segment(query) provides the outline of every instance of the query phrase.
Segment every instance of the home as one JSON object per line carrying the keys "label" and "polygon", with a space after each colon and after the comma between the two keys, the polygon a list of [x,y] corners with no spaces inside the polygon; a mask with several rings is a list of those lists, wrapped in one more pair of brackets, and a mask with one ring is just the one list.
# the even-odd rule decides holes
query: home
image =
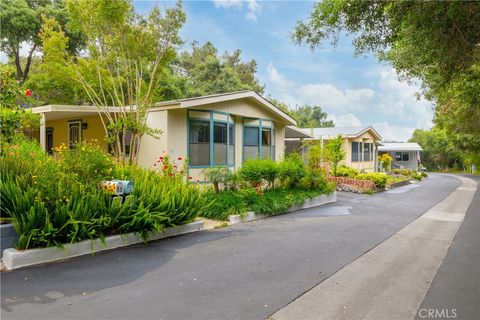
{"label": "home", "polygon": [[[151,109],[147,117],[147,125],[151,128],[160,129],[162,133],[159,139],[143,135],[137,163],[145,167],[152,167],[156,159],[164,151],[174,159],[180,157],[188,159],[188,174],[195,179],[204,180],[203,169],[215,166],[228,166],[233,170],[240,167],[245,159],[256,158],[282,160],[284,153],[284,142],[286,134],[289,138],[311,137],[294,127],[296,121],[265,98],[252,91],[243,91],[156,103]],[[36,113],[41,114],[42,122],[40,133],[40,141],[45,150],[52,152],[53,148],[63,143],[72,146],[78,142],[97,138],[108,151],[103,122],[108,121],[100,116],[95,106],[79,106],[49,105],[31,109]],[[111,106],[108,111],[114,114],[121,111]]]}
{"label": "home", "polygon": [[310,138],[291,138],[287,137],[286,142],[286,152],[296,151],[304,155],[308,147],[303,143],[306,141],[317,141],[323,145],[327,144],[330,139],[335,138],[340,134],[344,141],[344,150],[346,154],[345,159],[342,164],[356,169],[363,172],[372,172],[377,171],[378,164],[377,162],[379,141],[382,139],[380,135],[373,127],[369,126],[365,127],[361,126],[353,126],[351,127],[339,127],[317,128],[301,128],[300,131],[313,136]]}
{"label": "home", "polygon": [[423,149],[416,143],[394,142],[382,142],[378,149],[380,155],[381,154],[387,153],[393,158],[392,164],[392,168],[397,168],[401,169],[403,168],[410,169],[415,171],[419,171],[419,166],[421,162],[420,153]]}

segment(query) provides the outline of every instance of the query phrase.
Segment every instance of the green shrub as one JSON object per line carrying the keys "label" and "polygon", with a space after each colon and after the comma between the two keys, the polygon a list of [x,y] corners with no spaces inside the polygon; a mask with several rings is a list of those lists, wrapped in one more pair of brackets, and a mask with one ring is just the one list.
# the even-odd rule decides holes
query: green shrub
{"label": "green shrub", "polygon": [[268,188],[272,188],[274,184],[275,178],[277,177],[278,169],[277,165],[274,161],[270,159],[258,160],[251,159],[244,162],[240,171],[240,174],[242,178],[253,185],[261,185],[262,181],[266,181]]}
{"label": "green shrub", "polygon": [[421,172],[421,176],[425,178],[426,177],[428,177],[428,173],[426,172]]}
{"label": "green shrub", "polygon": [[204,201],[205,205],[201,209],[198,214],[206,218],[218,220],[228,220],[230,215],[241,214],[245,213],[247,209],[244,203],[243,196],[239,193],[231,191],[224,191],[226,192],[216,193],[208,192],[203,196],[205,197]]}
{"label": "green shrub", "polygon": [[301,180],[307,175],[307,170],[305,165],[302,159],[298,153],[289,153],[283,161],[278,164],[278,176],[283,186],[290,188],[298,185]]}
{"label": "green shrub", "polygon": [[[18,249],[54,246],[60,246],[64,243],[104,237],[113,234],[132,232],[138,233],[145,240],[151,232],[159,231],[167,227],[183,224],[194,220],[204,203],[198,185],[186,183],[184,175],[170,161],[164,165],[168,168],[158,172],[133,167],[113,166],[109,156],[97,153],[97,149],[78,150],[74,151],[64,150],[61,160],[57,161],[45,154],[35,142],[22,140],[12,144],[7,144],[0,156],[0,188],[1,212],[2,216],[11,216],[13,225],[19,236]],[[127,196],[123,205],[120,198],[107,195],[98,188],[98,181],[110,173],[117,178],[134,180],[133,195]],[[79,163],[84,163],[91,159],[94,164],[90,167],[80,168],[73,163],[75,154]]]}
{"label": "green shrub", "polygon": [[204,169],[203,173],[205,176],[212,184],[216,193],[220,193],[220,184],[226,185],[224,184],[226,184],[229,177],[232,173],[231,172],[227,167],[221,166],[220,167],[216,167]]}
{"label": "green shrub", "polygon": [[96,188],[101,181],[107,179],[112,179],[112,172],[115,165],[112,157],[103,151],[96,140],[91,140],[93,141],[80,143],[75,148],[69,148],[64,145],[56,148],[59,162],[62,171],[72,175],[72,178],[78,182],[88,187]]}
{"label": "green shrub", "polygon": [[421,181],[423,178],[422,174],[421,174],[417,172],[413,172],[411,175],[411,178],[415,179],[419,181]]}
{"label": "green shrub", "polygon": [[360,172],[356,169],[345,166],[339,166],[337,170],[337,176],[355,178]]}
{"label": "green shrub", "polygon": [[378,187],[385,187],[388,177],[386,174],[380,173],[364,173],[356,176],[356,179],[363,180],[368,180],[374,182],[375,186]]}

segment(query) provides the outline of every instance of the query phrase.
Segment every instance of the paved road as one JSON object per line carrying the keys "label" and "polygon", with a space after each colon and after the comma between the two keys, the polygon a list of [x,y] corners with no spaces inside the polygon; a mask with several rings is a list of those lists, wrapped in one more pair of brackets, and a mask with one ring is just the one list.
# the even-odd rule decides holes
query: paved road
{"label": "paved road", "polygon": [[337,271],[394,234],[451,193],[461,182],[452,176],[432,175],[426,181],[372,196],[341,194],[337,204],[306,210],[222,229],[202,232],[192,235],[186,235],[145,245],[139,245],[55,264],[3,273],[1,277],[1,319],[83,319],[87,318],[146,319],[262,319],[272,314]]}
{"label": "paved road", "polygon": [[[438,271],[424,300],[419,309],[416,319],[424,319],[429,310],[438,311],[436,319],[451,319],[455,313],[457,319],[464,319],[476,320],[480,319],[480,186],[479,186],[467,212],[464,220],[441,266]],[[466,175],[464,176],[476,180],[480,185],[480,176]]]}

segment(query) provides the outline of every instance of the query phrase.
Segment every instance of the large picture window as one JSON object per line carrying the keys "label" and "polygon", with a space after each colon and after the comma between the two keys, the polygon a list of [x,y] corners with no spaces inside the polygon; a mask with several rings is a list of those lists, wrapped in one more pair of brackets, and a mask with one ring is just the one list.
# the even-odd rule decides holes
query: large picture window
{"label": "large picture window", "polygon": [[272,130],[269,128],[262,128],[262,159],[272,158],[271,157],[272,151]]}
{"label": "large picture window", "polygon": [[235,152],[234,148],[235,132],[235,126],[233,118],[229,115],[221,112],[197,110],[188,111],[188,155],[190,167],[201,167],[235,165]]}
{"label": "large picture window", "polygon": [[372,144],[370,143],[364,143],[364,150],[363,161],[371,161],[372,159],[371,154],[372,156]]}
{"label": "large picture window", "polygon": [[252,119],[244,119],[243,144],[243,160],[252,159],[266,159],[270,158],[274,159],[275,150],[274,129],[274,124],[272,120]]}
{"label": "large picture window", "polygon": [[360,143],[358,142],[352,142],[352,146],[351,159],[352,162],[359,162],[360,160]]}
{"label": "large picture window", "polygon": [[210,164],[210,125],[209,121],[197,120],[190,120],[189,125],[189,159],[190,165],[195,166],[206,166]]}
{"label": "large picture window", "polygon": [[215,122],[214,125],[214,165],[227,165],[227,123],[221,123]]}
{"label": "large picture window", "polygon": [[244,158],[245,160],[250,159],[257,159],[259,156],[259,128],[257,127],[244,127]]}

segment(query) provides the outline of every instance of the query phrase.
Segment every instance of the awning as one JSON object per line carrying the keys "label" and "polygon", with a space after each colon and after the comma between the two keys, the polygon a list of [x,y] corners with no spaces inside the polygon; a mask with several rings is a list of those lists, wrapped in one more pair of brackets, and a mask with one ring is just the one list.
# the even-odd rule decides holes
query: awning
{"label": "awning", "polygon": [[294,126],[286,126],[285,129],[285,137],[286,139],[305,138],[313,138],[312,136],[306,133],[300,129]]}

